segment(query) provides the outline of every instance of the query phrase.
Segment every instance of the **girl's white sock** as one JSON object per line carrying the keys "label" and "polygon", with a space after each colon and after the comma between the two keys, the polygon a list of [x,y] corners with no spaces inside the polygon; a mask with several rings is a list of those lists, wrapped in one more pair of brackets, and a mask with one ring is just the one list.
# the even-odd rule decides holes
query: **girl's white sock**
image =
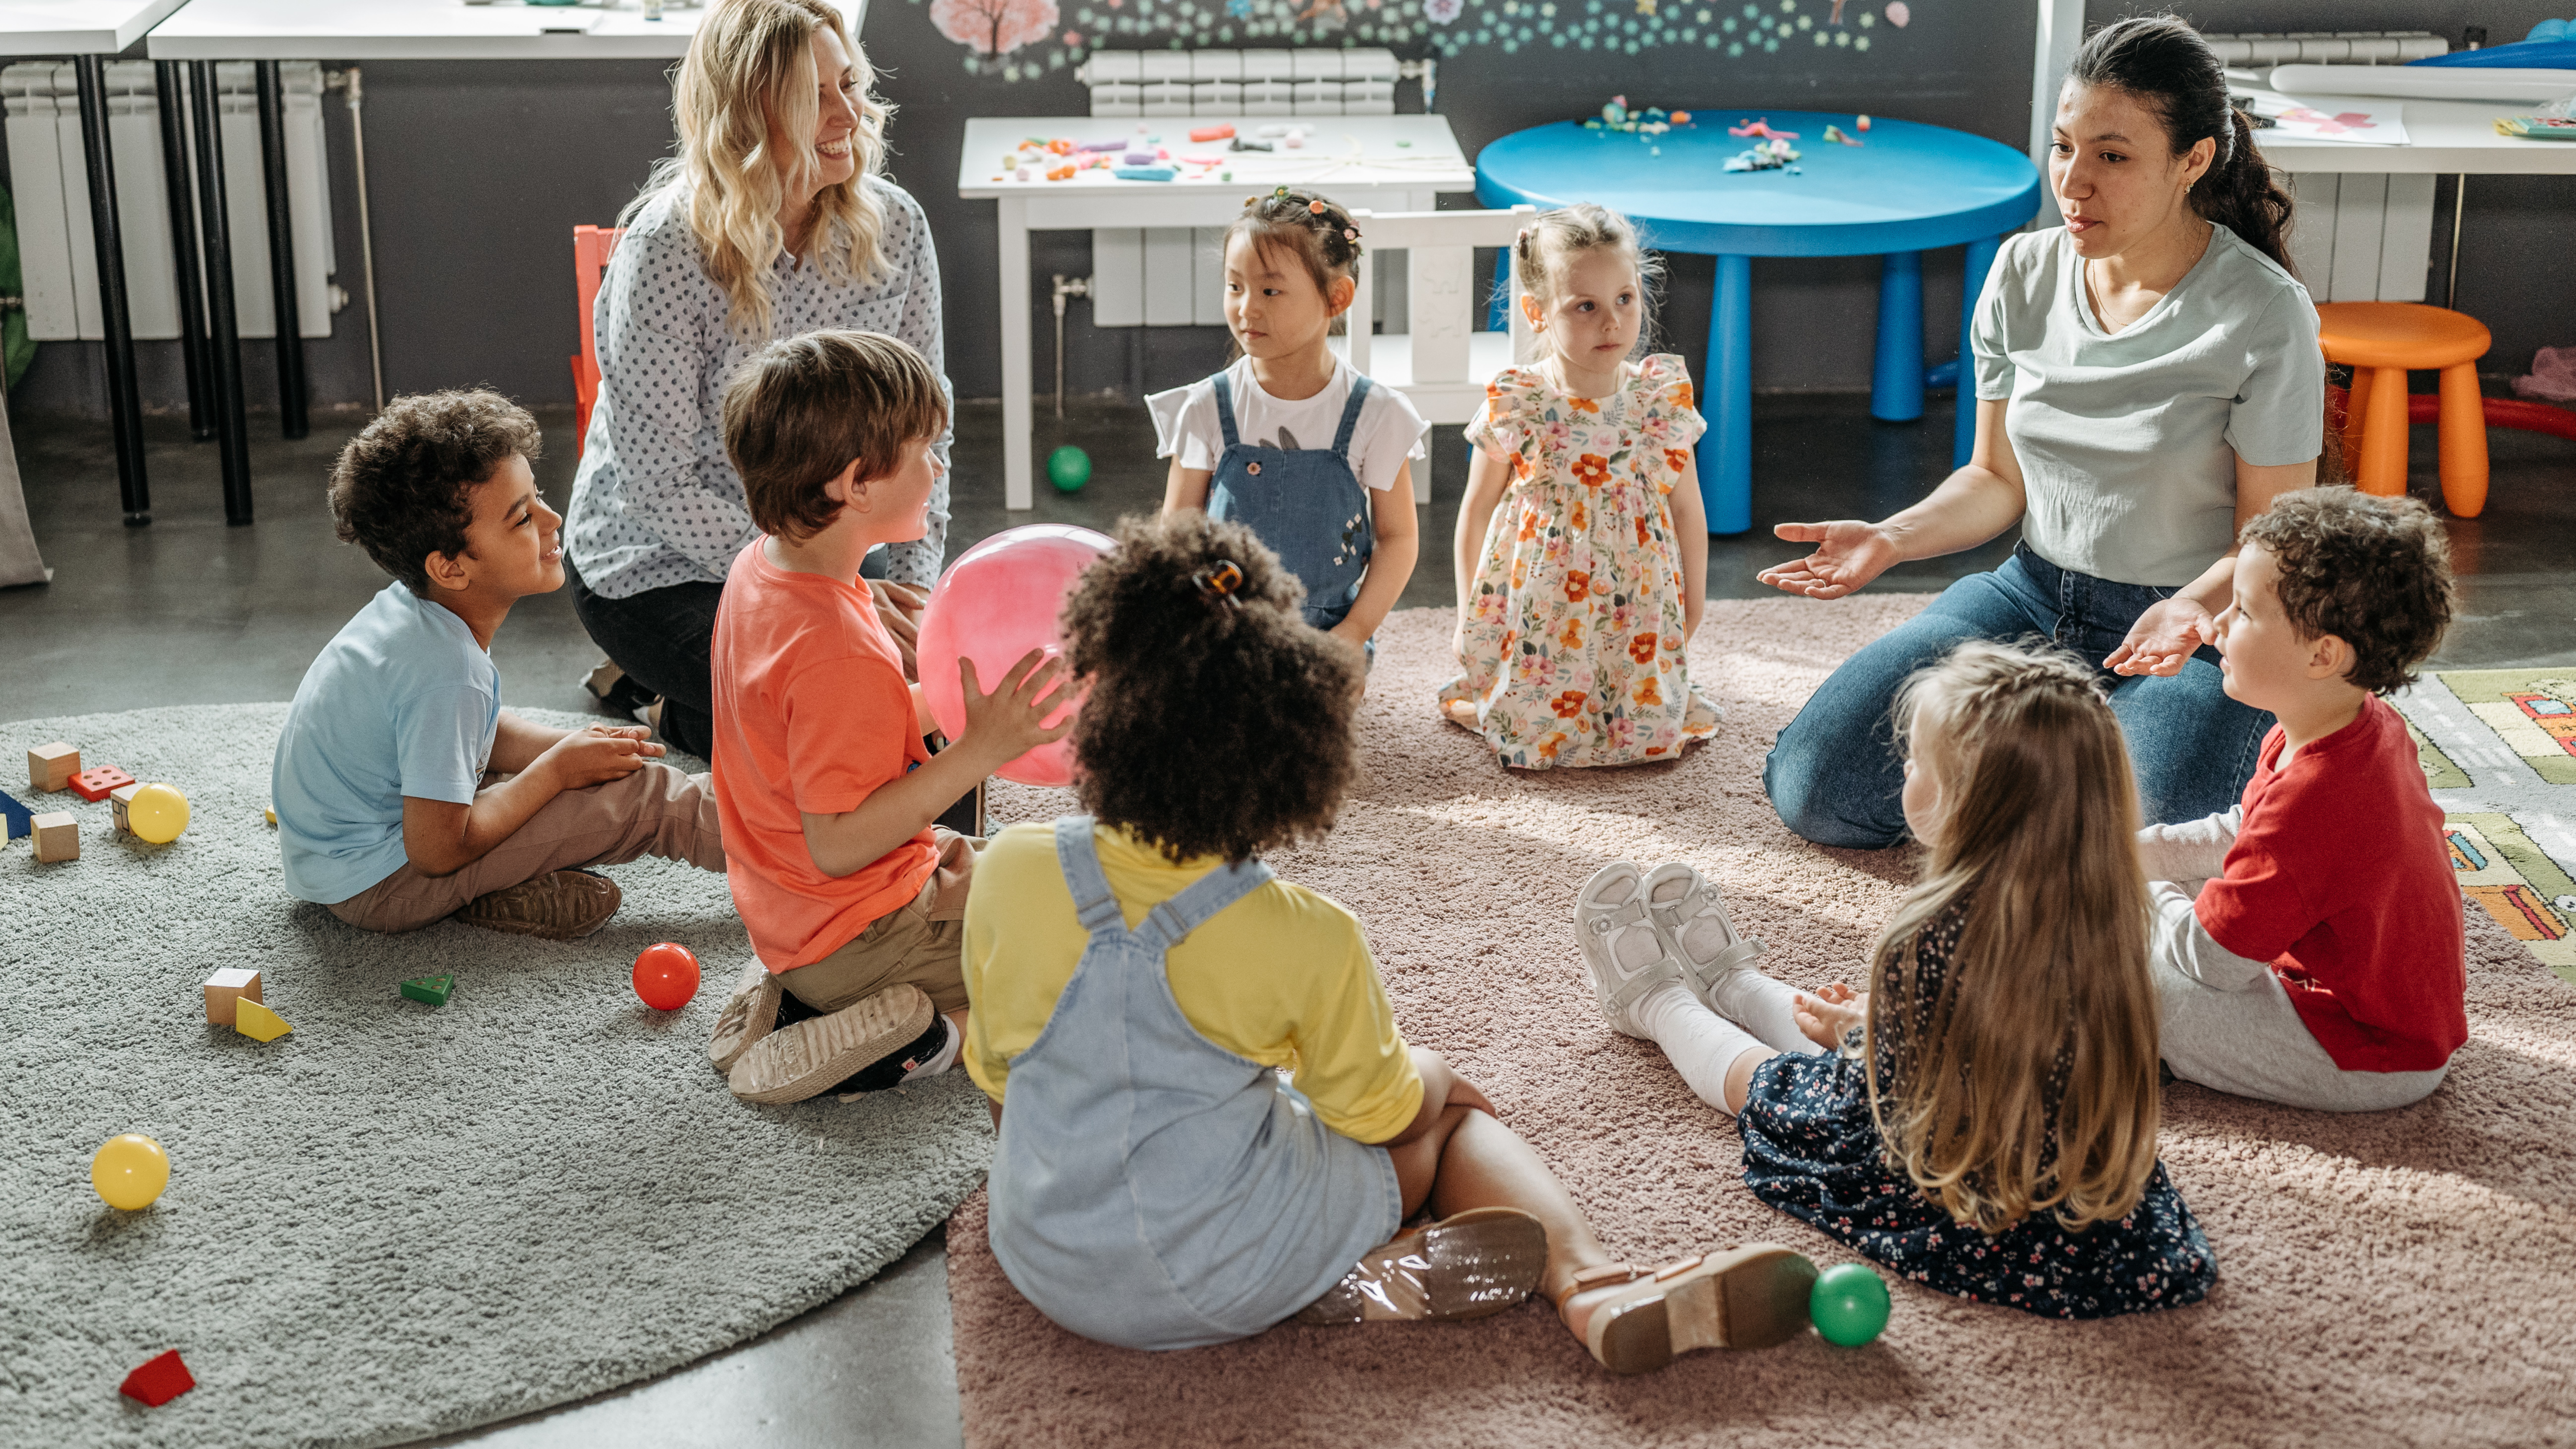
{"label": "girl's white sock", "polygon": [[1730,1067],[1745,1052],[1766,1050],[1763,1042],[1711,1011],[1680,983],[1670,983],[1650,993],[1633,1008],[1634,1021],[1650,1034],[1701,1101],[1726,1112],[1725,1082]]}
{"label": "girl's white sock", "polygon": [[1718,1014],[1742,1026],[1764,1044],[1782,1053],[1821,1054],[1825,1049],[1806,1037],[1798,1025],[1795,1013],[1797,993],[1793,988],[1756,970],[1746,969],[1728,973],[1713,990],[1710,1006]]}

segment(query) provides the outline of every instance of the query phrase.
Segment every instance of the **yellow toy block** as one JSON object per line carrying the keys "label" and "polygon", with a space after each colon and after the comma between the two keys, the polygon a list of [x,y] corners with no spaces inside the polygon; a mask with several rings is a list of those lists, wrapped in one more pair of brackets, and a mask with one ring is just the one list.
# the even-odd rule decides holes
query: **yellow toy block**
{"label": "yellow toy block", "polygon": [[257,969],[226,968],[209,977],[203,984],[207,1021],[212,1025],[237,1027],[237,1003],[244,1000],[255,1003],[262,1001],[262,975]]}
{"label": "yellow toy block", "polygon": [[32,816],[33,846],[36,860],[41,863],[76,860],[80,853],[78,823],[76,817],[67,812],[50,812]]}
{"label": "yellow toy block", "polygon": [[28,754],[30,781],[34,789],[48,792],[68,789],[73,778],[81,771],[79,751],[70,744],[57,741],[30,748]]}
{"label": "yellow toy block", "polygon": [[277,826],[278,820],[273,805],[266,808],[265,812],[266,822],[271,827]]}
{"label": "yellow toy block", "polygon": [[271,1041],[293,1030],[291,1025],[259,1001],[242,997],[236,999],[235,1029],[243,1034],[262,1042]]}

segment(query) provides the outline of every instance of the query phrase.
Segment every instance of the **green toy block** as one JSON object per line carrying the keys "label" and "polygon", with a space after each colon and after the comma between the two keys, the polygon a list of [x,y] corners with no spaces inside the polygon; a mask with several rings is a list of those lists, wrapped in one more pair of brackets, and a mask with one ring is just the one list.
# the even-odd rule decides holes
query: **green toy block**
{"label": "green toy block", "polygon": [[436,976],[405,981],[401,984],[400,993],[403,997],[436,1007],[445,1005],[452,991],[455,978],[451,976]]}

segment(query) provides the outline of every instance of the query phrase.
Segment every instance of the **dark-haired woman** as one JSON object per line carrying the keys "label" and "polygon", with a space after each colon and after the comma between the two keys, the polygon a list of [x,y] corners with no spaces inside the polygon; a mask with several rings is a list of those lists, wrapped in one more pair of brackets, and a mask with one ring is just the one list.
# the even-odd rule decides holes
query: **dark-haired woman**
{"label": "dark-haired woman", "polygon": [[[1327,832],[1358,769],[1353,717],[1363,690],[1360,656],[1302,622],[1293,578],[1246,526],[1189,511],[1121,524],[1117,552],[1086,573],[1063,614],[1069,661],[1090,690],[1073,730],[1083,816],[1004,830],[981,857],[966,914],[967,1067],[993,1101],[1000,1139],[990,1177],[990,1245],[1012,1284],[1061,1327],[1121,1347],[1175,1350],[1247,1337],[1279,1323],[1472,1318],[1513,1306],[1538,1287],[1596,1358],[1617,1372],[1643,1372],[1692,1347],[1766,1347],[1805,1329],[1812,1264],[1770,1244],[1684,1260],[1653,1274],[1610,1262],[1574,1201],[1529,1145],[1495,1120],[1488,1100],[1433,1052],[1406,1046],[1358,921],[1338,902],[1274,878],[1259,853]],[[1442,1221],[1399,1234],[1425,1208]]]}
{"label": "dark-haired woman", "polygon": [[2315,485],[2323,442],[2323,372],[2314,307],[2288,264],[2284,235],[2291,207],[2228,101],[2222,66],[2196,32],[2171,16],[2120,20],[2087,39],[2060,94],[2049,177],[2066,226],[2011,238],[1997,258],[1978,307],[1973,378],[1978,415],[1974,456],[1920,503],[1883,521],[1778,525],[1780,538],[1817,545],[1810,556],[1763,571],[1763,582],[1816,599],[1842,598],[1896,563],[1972,549],[2019,523],[2022,538],[2003,567],[1954,582],[1925,612],[1855,654],[1824,683],[1778,740],[1766,763],[1765,784],[1784,823],[1819,844],[1876,849],[1903,839],[1901,761],[1887,719],[1900,681],[1962,639],[2043,636],[2099,660],[2127,740],[2148,822],[2188,821],[2229,809],[2250,779],[2270,717],[2224,696],[2213,623],[2231,593],[2238,529],[2285,492]]}

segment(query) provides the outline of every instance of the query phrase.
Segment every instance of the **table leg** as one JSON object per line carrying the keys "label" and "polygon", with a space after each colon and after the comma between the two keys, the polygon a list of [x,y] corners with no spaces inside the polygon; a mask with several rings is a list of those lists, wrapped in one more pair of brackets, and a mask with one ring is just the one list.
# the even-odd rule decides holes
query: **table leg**
{"label": "table leg", "polygon": [[293,225],[286,167],[282,88],[279,61],[255,62],[268,239],[274,300],[275,350],[283,437],[300,440],[308,435],[306,369],[296,284]]}
{"label": "table leg", "polygon": [[1027,510],[1033,508],[1033,400],[1029,233],[1026,201],[1009,196],[998,200],[1002,378],[1006,509]]}
{"label": "table leg", "polygon": [[1716,258],[1716,279],[1707,362],[1703,373],[1708,428],[1696,455],[1709,533],[1719,535],[1741,534],[1751,529],[1750,502],[1751,475],[1750,256],[1722,255]]}
{"label": "table leg", "polygon": [[227,524],[238,526],[253,523],[252,499],[226,191],[221,155],[216,62],[191,61],[191,98],[197,138],[195,153],[199,199],[200,246],[204,264],[219,452]]}
{"label": "table leg", "polygon": [[155,61],[157,104],[176,271],[178,309],[181,317],[184,370],[188,389],[191,433],[197,441],[212,439],[216,434],[196,237],[195,203],[188,156],[184,61]]}
{"label": "table leg", "polygon": [[104,87],[103,59],[95,55],[78,56],[75,67],[107,351],[108,397],[124,522],[131,527],[151,522],[137,379]]}
{"label": "table leg", "polygon": [[1973,342],[1975,320],[1984,285],[1999,252],[2002,236],[1968,243],[1963,277],[1953,468],[1965,467],[1972,457],[1976,428],[1977,404]]}
{"label": "table leg", "polygon": [[1881,288],[1879,292],[1871,416],[1879,421],[1904,422],[1919,420],[1923,412],[1923,308],[1920,252],[1897,252],[1883,256]]}

